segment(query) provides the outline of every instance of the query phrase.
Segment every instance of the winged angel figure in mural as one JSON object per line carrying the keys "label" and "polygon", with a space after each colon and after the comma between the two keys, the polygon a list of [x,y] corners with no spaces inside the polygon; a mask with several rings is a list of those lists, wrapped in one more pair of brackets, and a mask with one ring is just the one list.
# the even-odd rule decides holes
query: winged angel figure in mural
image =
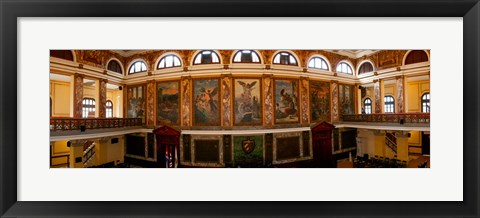
{"label": "winged angel figure in mural", "polygon": [[255,89],[256,81],[249,83],[241,81],[237,81],[242,87],[243,88],[243,92],[240,96],[238,108],[237,108],[239,113],[241,117],[241,122],[251,122],[255,119],[259,118],[259,101],[258,97],[254,96],[252,96],[252,90]]}

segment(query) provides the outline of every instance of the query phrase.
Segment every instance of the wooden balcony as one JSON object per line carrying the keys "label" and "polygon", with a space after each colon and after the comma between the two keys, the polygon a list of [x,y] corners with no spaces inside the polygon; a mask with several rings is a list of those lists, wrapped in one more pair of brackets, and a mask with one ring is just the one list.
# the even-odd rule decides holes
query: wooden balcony
{"label": "wooden balcony", "polygon": [[385,113],[383,114],[365,114],[343,115],[342,118],[342,122],[356,122],[373,123],[377,123],[406,124],[430,124],[430,113]]}
{"label": "wooden balcony", "polygon": [[82,126],[84,126],[85,130],[92,129],[118,128],[142,126],[142,118],[60,118],[50,117],[50,131],[62,131],[81,130]]}

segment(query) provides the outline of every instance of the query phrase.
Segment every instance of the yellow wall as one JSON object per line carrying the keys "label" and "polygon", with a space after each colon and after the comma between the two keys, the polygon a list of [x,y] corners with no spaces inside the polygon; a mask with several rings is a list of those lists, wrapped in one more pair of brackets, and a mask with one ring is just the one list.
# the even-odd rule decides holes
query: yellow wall
{"label": "yellow wall", "polygon": [[[421,145],[422,147],[421,138],[421,132],[419,131],[411,131],[410,133],[410,137],[408,140],[408,144],[412,146],[411,148],[410,146],[409,148],[409,152],[414,153],[422,153],[422,150]],[[417,147],[413,147],[414,146],[418,146]]]}
{"label": "yellow wall", "polygon": [[421,112],[421,97],[424,93],[429,92],[430,92],[430,82],[428,81],[414,81],[412,82],[408,82],[407,85],[406,95],[407,107],[407,112]]}
{"label": "yellow wall", "polygon": [[112,144],[111,143],[111,138],[107,139],[109,140],[96,141],[96,145],[95,150],[96,154],[96,165],[100,165],[108,163],[114,161],[112,162],[119,163],[124,163],[124,136],[120,136],[116,137],[112,137],[114,138],[118,138],[118,143]]}
{"label": "yellow wall", "polygon": [[[61,157],[61,159],[59,156],[68,155],[70,155],[70,148],[66,146],[68,141],[64,140],[66,141],[60,141],[54,142],[52,143],[51,152],[50,156],[52,157],[51,162],[52,166],[53,165],[67,164],[68,162],[67,158],[69,158],[68,156],[66,157]],[[53,158],[55,157],[59,157],[59,158]]]}
{"label": "yellow wall", "polygon": [[96,97],[96,90],[94,86],[83,86],[83,98],[91,98],[95,99]]}
{"label": "yellow wall", "polygon": [[114,90],[110,89],[108,90],[107,91],[107,100],[108,100],[112,101],[113,105],[113,117],[115,117],[119,118],[123,117],[122,112],[123,92],[117,89]]}
{"label": "yellow wall", "polygon": [[71,110],[70,103],[70,82],[54,81],[50,80],[50,96],[52,99],[52,116],[55,117],[69,117],[70,115],[70,108]]}
{"label": "yellow wall", "polygon": [[396,85],[394,84],[387,84],[389,85],[385,85],[384,90],[383,96],[386,97],[384,96],[389,96],[389,95],[394,97],[395,101],[396,95]]}

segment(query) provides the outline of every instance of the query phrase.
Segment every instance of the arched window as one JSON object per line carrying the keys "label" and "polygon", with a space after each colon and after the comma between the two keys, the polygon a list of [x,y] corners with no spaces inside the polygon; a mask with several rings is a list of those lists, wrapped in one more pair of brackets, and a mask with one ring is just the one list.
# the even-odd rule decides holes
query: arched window
{"label": "arched window", "polygon": [[353,71],[350,65],[345,62],[341,62],[337,65],[336,72],[337,72],[349,74],[353,74]]}
{"label": "arched window", "polygon": [[317,57],[315,57],[309,60],[308,66],[309,68],[313,68],[325,70],[329,70],[326,62],[323,58]]}
{"label": "arched window", "polygon": [[393,96],[385,96],[384,99],[385,110],[383,111],[386,113],[394,113],[395,111],[395,104]]}
{"label": "arched window", "polygon": [[91,98],[84,98],[82,102],[82,116],[83,118],[94,117],[95,115],[95,99]]}
{"label": "arched window", "polygon": [[426,52],[422,50],[412,50],[407,56],[405,60],[405,65],[417,63],[423,62],[427,62],[428,60],[428,56]]}
{"label": "arched window", "polygon": [[71,61],[74,61],[72,51],[68,50],[50,50],[50,56],[53,57],[59,58]]}
{"label": "arched window", "polygon": [[107,68],[108,70],[122,74],[123,74],[122,69],[120,65],[117,61],[113,60],[111,60],[108,64]]}
{"label": "arched window", "polygon": [[260,63],[260,59],[258,55],[255,51],[251,50],[239,50],[234,56],[233,62],[236,63]]}
{"label": "arched window", "polygon": [[113,105],[112,101],[108,100],[106,102],[106,118],[112,118],[113,116]]}
{"label": "arched window", "polygon": [[143,72],[147,71],[147,69],[146,64],[142,61],[138,61],[134,62],[130,67],[129,70],[129,74],[141,72]]}
{"label": "arched window", "polygon": [[426,94],[423,94],[421,98],[422,110],[423,113],[430,113],[430,94],[428,93],[424,93]]}
{"label": "arched window", "polygon": [[213,51],[209,50],[204,50],[206,51],[202,51],[197,54],[194,60],[194,64],[205,64],[220,63],[218,55]]}
{"label": "arched window", "polygon": [[364,73],[373,72],[373,66],[372,64],[368,62],[364,62],[360,67],[358,71],[358,73],[359,75]]}
{"label": "arched window", "polygon": [[276,54],[273,60],[273,64],[277,64],[288,65],[298,66],[297,62],[294,56],[291,54],[287,52],[281,52],[277,54]]}
{"label": "arched window", "polygon": [[365,114],[371,114],[372,112],[372,102],[370,98],[366,98],[364,101],[364,110]]}
{"label": "arched window", "polygon": [[167,55],[162,58],[159,63],[157,67],[157,69],[168,68],[174,67],[178,67],[181,66],[181,62],[178,56],[171,54],[173,55]]}

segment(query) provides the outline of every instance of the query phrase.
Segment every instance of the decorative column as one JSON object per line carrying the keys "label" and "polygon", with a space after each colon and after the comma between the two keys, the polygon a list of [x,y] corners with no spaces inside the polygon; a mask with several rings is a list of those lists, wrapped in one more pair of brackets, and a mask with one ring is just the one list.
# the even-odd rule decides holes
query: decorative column
{"label": "decorative column", "polygon": [[146,91],[146,123],[147,127],[154,127],[155,125],[155,99],[155,82],[154,80],[150,80],[147,82]]}
{"label": "decorative column", "polygon": [[373,80],[374,86],[374,96],[375,106],[374,113],[382,113],[382,103],[383,101],[381,93],[380,80]]}
{"label": "decorative column", "polygon": [[357,114],[361,114],[362,112],[362,98],[360,86],[359,84],[355,84],[354,89],[354,98],[355,106],[354,113]]}
{"label": "decorative column", "polygon": [[301,103],[301,120],[302,126],[308,126],[310,125],[309,120],[310,116],[309,109],[309,81],[307,77],[301,77],[300,79],[301,89],[300,87]]}
{"label": "decorative column", "polygon": [[263,106],[264,112],[264,126],[267,127],[273,127],[274,123],[273,110],[274,110],[273,99],[273,79],[271,75],[264,75],[262,81],[264,86],[263,90],[264,102],[264,108]]}
{"label": "decorative column", "polygon": [[83,76],[79,74],[74,74],[73,79],[73,117],[76,118],[82,118],[82,112],[83,102],[82,104],[83,98]]}
{"label": "decorative column", "polygon": [[338,104],[339,98],[338,100],[339,94],[338,81],[334,80],[332,80],[331,83],[331,91],[332,95],[331,99],[332,105],[332,123],[338,122],[339,120],[339,108]]}
{"label": "decorative column", "polygon": [[191,107],[192,109],[191,100],[191,93],[192,81],[191,77],[182,77],[181,80],[181,124],[182,128],[189,127],[190,127],[192,123],[191,116]]}
{"label": "decorative column", "polygon": [[405,81],[404,76],[397,76],[396,79],[396,96],[395,100],[396,106],[395,104],[396,112],[397,113],[405,113],[405,87]]}
{"label": "decorative column", "polygon": [[376,155],[380,157],[385,157],[386,153],[385,146],[385,132],[381,130],[374,130],[375,144],[375,151],[374,155]]}
{"label": "decorative column", "polygon": [[106,116],[106,105],[107,87],[106,89],[107,80],[105,79],[101,79],[99,82],[99,102],[98,106],[99,114],[98,118],[105,118]]}
{"label": "decorative column", "polygon": [[408,137],[408,132],[406,131],[397,131],[395,133],[397,145],[397,159],[401,160],[406,161],[408,162],[409,158]]}
{"label": "decorative column", "polygon": [[232,126],[232,113],[233,115],[232,108],[232,82],[231,75],[227,75],[221,78],[221,99],[222,103],[221,112],[222,116],[221,118],[222,126],[228,128]]}

